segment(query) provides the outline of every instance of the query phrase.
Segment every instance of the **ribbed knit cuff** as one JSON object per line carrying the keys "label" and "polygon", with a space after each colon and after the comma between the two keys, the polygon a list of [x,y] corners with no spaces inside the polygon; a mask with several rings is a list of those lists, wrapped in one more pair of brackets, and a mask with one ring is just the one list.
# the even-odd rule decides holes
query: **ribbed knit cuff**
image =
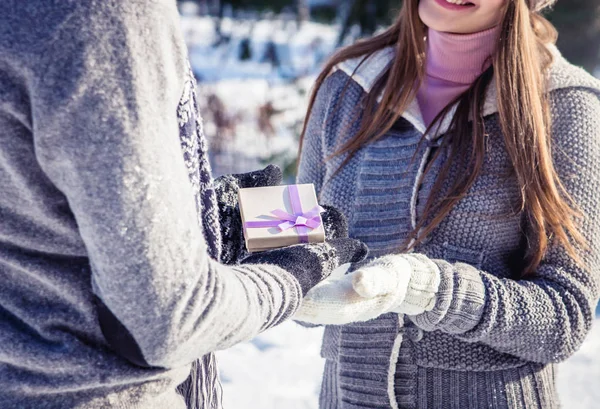
{"label": "ribbed knit cuff", "polygon": [[395,312],[405,314],[411,316],[421,314],[434,308],[436,301],[436,296],[440,283],[440,272],[438,266],[426,256],[419,254],[407,254],[402,256],[411,266],[412,272],[407,291],[404,301]]}
{"label": "ribbed knit cuff", "polygon": [[485,305],[486,289],[481,277],[480,271],[469,265],[462,263],[451,264],[443,260],[433,260],[440,272],[440,283],[433,309],[410,317],[411,321],[424,331],[431,331],[440,330],[447,333],[456,334],[463,334],[471,329],[479,323]]}

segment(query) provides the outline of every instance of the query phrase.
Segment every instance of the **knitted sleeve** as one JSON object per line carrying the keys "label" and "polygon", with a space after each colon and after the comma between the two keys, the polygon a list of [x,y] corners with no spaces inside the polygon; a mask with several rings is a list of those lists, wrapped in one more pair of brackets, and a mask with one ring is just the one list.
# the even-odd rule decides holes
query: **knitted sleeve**
{"label": "knitted sleeve", "polygon": [[[300,286],[291,274],[276,266],[250,266],[228,267],[213,261],[208,254],[181,145],[177,109],[192,103],[184,89],[188,71],[185,45],[181,36],[175,2],[162,0],[152,2],[83,0],[58,4],[49,12],[35,16],[45,22],[30,32],[39,53],[21,57],[28,80],[36,157],[48,178],[66,197],[87,251],[92,271],[90,287],[96,297],[99,320],[108,343],[124,357],[141,366],[176,368],[186,365],[205,354],[247,340],[291,315],[299,306]],[[15,7],[22,13],[36,12],[34,8]],[[196,150],[185,155],[198,155]]]}
{"label": "knitted sleeve", "polygon": [[561,246],[551,245],[542,263],[532,277],[518,281],[498,278],[464,263],[451,264],[442,260],[434,260],[441,273],[441,281],[435,307],[430,311],[410,318],[416,325],[427,331],[439,330],[449,333],[469,342],[482,342],[500,351],[531,361],[545,363],[562,361],[574,353],[582,343],[591,326],[599,292],[600,270],[600,97],[589,90],[574,88],[555,91],[553,110],[553,150],[555,166],[565,187],[585,216],[580,230],[589,244],[589,251],[578,251],[585,264],[585,268],[577,265]]}

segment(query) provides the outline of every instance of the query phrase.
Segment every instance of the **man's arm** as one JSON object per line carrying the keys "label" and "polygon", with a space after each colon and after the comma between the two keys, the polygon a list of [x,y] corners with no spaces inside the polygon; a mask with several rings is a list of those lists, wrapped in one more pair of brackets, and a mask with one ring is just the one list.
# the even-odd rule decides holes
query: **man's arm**
{"label": "man's arm", "polygon": [[40,7],[7,4],[13,18],[40,22],[31,33],[37,52],[21,56],[30,92],[34,140],[37,158],[48,177],[66,196],[87,249],[93,273],[92,285],[99,302],[99,318],[112,346],[134,362],[141,365],[166,368],[184,365],[210,351],[228,347],[280,322],[298,307],[300,296],[300,284],[287,272],[276,266],[225,267],[211,260],[197,218],[195,203],[180,145],[176,112],[187,70],[184,45],[179,35],[178,18],[174,1],[99,1],[84,0],[75,2],[38,2]]}

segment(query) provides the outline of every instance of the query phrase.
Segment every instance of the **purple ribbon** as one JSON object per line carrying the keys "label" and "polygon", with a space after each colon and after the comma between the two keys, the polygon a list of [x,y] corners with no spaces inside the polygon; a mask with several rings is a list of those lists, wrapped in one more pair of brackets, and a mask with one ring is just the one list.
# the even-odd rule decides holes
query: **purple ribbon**
{"label": "purple ribbon", "polygon": [[301,243],[309,243],[309,231],[318,228],[321,224],[320,214],[326,210],[318,205],[307,212],[303,212],[302,205],[297,185],[290,185],[288,188],[292,210],[292,214],[280,209],[276,209],[271,212],[278,220],[253,221],[247,222],[243,225],[247,228],[263,228],[278,227],[282,232],[295,227]]}

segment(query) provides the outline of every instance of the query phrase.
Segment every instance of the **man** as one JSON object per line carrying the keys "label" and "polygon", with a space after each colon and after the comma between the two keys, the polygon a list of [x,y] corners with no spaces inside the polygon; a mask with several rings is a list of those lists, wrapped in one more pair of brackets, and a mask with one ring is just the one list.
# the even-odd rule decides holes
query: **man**
{"label": "man", "polygon": [[189,376],[191,363],[200,358],[183,391],[188,401],[206,407],[216,406],[212,352],[246,340],[288,318],[298,307],[302,296],[340,264],[361,260],[367,252],[363,244],[348,239],[342,218],[333,209],[326,215],[329,243],[303,245],[245,256],[236,213],[235,195],[237,187],[276,184],[280,177],[274,167],[253,174],[223,178],[218,185],[222,199],[220,205],[212,184],[200,119],[196,109],[194,83],[188,65],[174,0],[4,0],[0,5],[0,296],[0,408],[39,409],[88,409],[103,408],[184,409],[184,399],[174,391]]}

